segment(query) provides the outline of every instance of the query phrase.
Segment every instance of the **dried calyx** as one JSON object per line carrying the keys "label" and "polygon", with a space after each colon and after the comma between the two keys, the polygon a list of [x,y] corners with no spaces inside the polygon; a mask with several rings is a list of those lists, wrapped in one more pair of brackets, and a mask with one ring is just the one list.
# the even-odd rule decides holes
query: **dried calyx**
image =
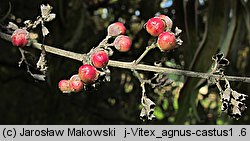
{"label": "dried calyx", "polygon": [[221,110],[225,112],[230,116],[234,118],[239,119],[242,115],[242,113],[246,111],[247,107],[245,103],[245,101],[248,97],[247,95],[240,93],[239,93],[236,91],[232,90],[230,86],[229,81],[225,78],[226,83],[225,88],[225,90],[221,92],[221,101],[222,103]]}
{"label": "dried calyx", "polygon": [[141,109],[140,118],[143,120],[151,120],[155,119],[155,117],[153,113],[154,113],[155,103],[151,100],[145,96],[142,96],[141,101],[143,108]]}
{"label": "dried calyx", "polygon": [[[214,78],[209,80],[209,82],[216,85],[220,92],[222,105],[221,108],[222,111],[227,113],[230,116],[236,119],[239,119],[245,111],[247,108],[245,101],[248,97],[247,95],[240,93],[239,93],[231,88],[230,83],[224,75],[224,70],[227,65],[229,65],[229,61],[224,57],[224,54],[220,53],[218,53],[212,57],[213,62],[214,60],[214,65],[212,68],[211,74],[217,74],[221,76],[218,78]],[[224,87],[225,88],[222,88],[219,82],[222,78],[224,78],[226,83]]]}

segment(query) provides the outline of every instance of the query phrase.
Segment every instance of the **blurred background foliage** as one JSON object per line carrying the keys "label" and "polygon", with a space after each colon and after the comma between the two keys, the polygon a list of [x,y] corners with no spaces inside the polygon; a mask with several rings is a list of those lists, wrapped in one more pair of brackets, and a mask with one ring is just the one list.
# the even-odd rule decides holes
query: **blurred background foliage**
{"label": "blurred background foliage", "polygon": [[[143,28],[144,23],[150,18],[158,14],[166,14],[173,20],[174,24],[183,30],[182,37],[184,43],[181,47],[167,53],[162,53],[156,48],[144,58],[143,63],[153,65],[155,61],[162,62],[163,66],[203,72],[208,72],[212,64],[211,56],[222,51],[230,61],[230,65],[226,69],[226,75],[250,76],[249,50],[250,40],[250,22],[249,18],[250,2],[245,0],[122,0],[9,0],[0,0],[0,19],[1,25],[6,25],[9,20],[21,26],[23,21],[35,19],[40,13],[39,5],[47,3],[54,7],[53,12],[57,14],[56,19],[47,25],[51,33],[46,39],[46,44],[59,47],[63,49],[81,53],[87,52],[104,38],[106,34],[106,29],[109,24],[118,21],[123,22],[127,28],[127,35],[133,39],[132,49],[127,53],[116,52],[110,59],[124,61],[132,61],[140,55],[148,44],[154,40]],[[141,90],[139,82],[129,70],[110,67],[112,75],[110,83],[104,83],[94,90],[84,91],[78,94],[66,95],[59,92],[57,85],[60,79],[67,79],[72,75],[76,73],[81,63],[73,60],[50,54],[48,56],[49,70],[46,82],[35,81],[26,71],[25,66],[18,67],[18,62],[21,56],[18,50],[9,43],[0,39],[0,124],[250,124],[250,110],[248,109],[241,119],[237,120],[232,119],[220,111],[220,99],[216,87],[208,86],[206,81],[194,78],[187,78],[169,74],[169,78],[176,80],[172,85],[153,89],[147,86],[147,95],[156,102],[155,113],[157,120],[148,122],[144,122],[139,119]],[[250,84],[235,82],[231,82],[234,89],[241,93],[250,94]],[[35,64],[39,56],[39,51],[31,50],[30,62]],[[151,78],[154,73],[143,72],[145,78]],[[38,33],[38,40],[41,41],[41,33],[38,29],[32,32]],[[5,17],[9,9],[9,1],[11,5],[10,15]],[[248,99],[248,108],[250,103]]]}

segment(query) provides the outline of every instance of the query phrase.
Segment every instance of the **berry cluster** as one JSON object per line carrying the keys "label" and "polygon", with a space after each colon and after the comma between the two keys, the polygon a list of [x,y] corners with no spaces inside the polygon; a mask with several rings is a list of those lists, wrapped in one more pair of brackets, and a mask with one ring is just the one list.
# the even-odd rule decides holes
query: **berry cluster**
{"label": "berry cluster", "polygon": [[[58,85],[60,90],[64,93],[79,92],[83,90],[84,86],[93,85],[100,81],[104,81],[103,76],[107,75],[108,70],[107,66],[109,61],[109,56],[113,55],[112,54],[112,50],[109,46],[114,46],[117,50],[121,52],[125,52],[129,51],[130,48],[132,43],[130,38],[129,37],[124,35],[126,31],[126,29],[122,22],[117,22],[108,26],[107,30],[108,34],[106,38],[95,48],[93,49],[87,54],[86,55],[83,60],[83,65],[79,67],[78,72],[79,73],[74,75],[68,80],[61,80]],[[112,38],[113,37],[115,38],[112,44],[107,43],[111,37]]]}
{"label": "berry cluster", "polygon": [[102,69],[106,67],[108,63],[109,59],[108,53],[104,50],[100,50],[96,51],[93,51],[90,56],[90,58],[89,58],[91,62],[89,63],[87,63],[79,67],[78,72],[79,73],[74,75],[68,80],[61,80],[58,85],[59,85],[59,89],[64,93],[79,92],[84,88],[84,85],[89,85],[94,84],[99,77],[101,73],[101,70],[99,71],[98,69]]}
{"label": "berry cluster", "polygon": [[148,20],[145,27],[148,33],[153,36],[158,36],[157,42],[157,46],[159,47],[161,51],[165,52],[175,48],[176,46],[177,41],[175,36],[178,35],[170,31],[171,30],[173,23],[171,19],[168,16],[164,15],[160,15],[155,17],[154,17]]}
{"label": "berry cluster", "polygon": [[[83,55],[82,61],[83,65],[78,68],[78,73],[71,76],[69,80],[61,80],[58,84],[60,90],[64,93],[76,93],[81,91],[88,86],[95,86],[97,83],[110,80],[110,72],[107,66],[109,62],[109,58],[113,53],[112,46],[121,52],[126,52],[130,50],[132,44],[131,40],[128,36],[124,35],[126,31],[125,25],[119,21],[108,26],[106,38],[96,47],[92,49],[89,53]],[[7,29],[13,32],[11,39],[13,45],[21,48],[18,48],[22,54],[22,58],[19,65],[24,61],[27,67],[27,71],[35,78],[39,80],[45,80],[44,78],[46,73],[47,67],[45,56],[45,49],[43,48],[38,62],[37,63],[37,68],[44,74],[34,74],[29,71],[29,65],[25,60],[25,56],[23,53],[23,48],[30,45],[34,39],[31,40],[29,30],[34,29],[40,24],[42,28],[43,40],[48,33],[49,35],[49,31],[43,23],[51,21],[55,18],[56,14],[51,13],[52,7],[49,5],[41,5],[41,15],[33,22],[29,20],[24,21],[25,27],[20,28],[10,21]],[[236,119],[240,118],[247,108],[247,106],[245,102],[248,96],[233,90],[230,86],[229,82],[224,74],[224,67],[228,65],[229,61],[225,58],[223,54],[220,53],[213,56],[214,65],[210,74],[213,75],[215,74],[219,77],[214,77],[208,78],[209,82],[216,85],[220,92],[222,105],[221,110],[226,112],[231,116]],[[182,44],[180,37],[181,30],[176,27],[174,32],[171,31],[173,24],[172,20],[167,15],[159,15],[149,19],[145,25],[147,32],[154,37],[158,37],[156,41],[149,46],[139,58],[130,64],[132,64],[134,68],[149,51],[157,46],[161,51],[165,52],[173,49]],[[155,104],[152,100],[147,97],[146,93],[145,84],[149,85],[153,88],[166,86],[172,83],[173,81],[167,77],[166,73],[156,73],[152,79],[144,79],[135,69],[131,69],[136,77],[138,78],[141,84],[142,92],[142,96],[141,101],[142,107],[140,115],[141,119],[151,120],[155,118],[154,114]],[[220,80],[225,79],[226,84],[224,88],[220,85]],[[113,38],[113,41],[110,45],[109,41]]]}
{"label": "berry cluster", "polygon": [[126,28],[121,22],[117,22],[115,23],[114,23],[108,26],[108,36],[116,36],[116,37],[113,44],[114,44],[115,48],[121,52],[125,52],[129,51],[132,43],[130,38],[127,36],[121,34],[125,34],[126,30]]}

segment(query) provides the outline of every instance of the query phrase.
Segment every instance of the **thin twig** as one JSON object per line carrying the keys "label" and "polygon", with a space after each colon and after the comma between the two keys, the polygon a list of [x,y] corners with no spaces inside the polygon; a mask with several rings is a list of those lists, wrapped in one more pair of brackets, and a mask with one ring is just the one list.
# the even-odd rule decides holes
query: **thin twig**
{"label": "thin twig", "polygon": [[140,85],[142,89],[141,103],[144,107],[147,105],[145,105],[143,100],[146,96],[145,92],[146,94],[145,84],[145,80],[143,80],[143,79],[138,72],[139,71],[133,70],[131,71],[133,72],[135,77],[137,77],[141,84]]}
{"label": "thin twig", "polygon": [[97,47],[102,47],[107,48],[108,47],[107,44],[108,40],[113,36],[106,36],[99,44]]}
{"label": "thin twig", "polygon": [[[207,73],[197,72],[184,70],[168,68],[155,66],[140,64],[134,65],[134,62],[124,62],[120,61],[110,60],[108,64],[108,66],[114,67],[127,69],[134,70],[138,70],[154,72],[166,73],[179,75],[183,75],[189,77],[204,78],[202,79],[217,78],[221,76],[219,75],[211,74]],[[80,61],[84,60],[83,59],[84,54],[81,54],[68,51],[64,50],[54,47],[46,45],[44,45],[45,50],[50,53],[51,53],[65,57]],[[226,79],[230,81],[239,81],[241,82],[250,83],[250,77],[246,77],[230,76],[225,76]],[[11,41],[10,35],[0,32],[0,37],[8,41]],[[41,44],[39,43],[33,43],[32,46],[37,49],[40,49],[41,51]]]}
{"label": "thin twig", "polygon": [[6,19],[7,19],[11,12],[12,8],[11,2],[9,2],[9,7],[7,12],[4,16],[0,18],[0,23],[1,23]]}
{"label": "thin twig", "polygon": [[150,46],[146,47],[146,49],[137,60],[134,61],[134,65],[135,65],[139,64],[141,60],[145,57],[148,52],[156,47],[156,44],[151,44]]}
{"label": "thin twig", "polygon": [[146,90],[145,89],[146,80],[143,79],[138,72],[139,71],[133,70],[132,70],[134,74],[135,77],[137,77],[141,84],[140,87],[141,85],[142,91],[142,97],[146,96],[145,95]]}

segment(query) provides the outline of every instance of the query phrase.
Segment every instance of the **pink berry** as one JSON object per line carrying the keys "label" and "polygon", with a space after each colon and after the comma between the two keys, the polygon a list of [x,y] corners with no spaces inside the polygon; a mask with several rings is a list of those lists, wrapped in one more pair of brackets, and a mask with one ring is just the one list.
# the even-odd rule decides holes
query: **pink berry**
{"label": "pink berry", "polygon": [[69,82],[70,88],[73,92],[79,92],[83,89],[84,85],[79,76],[78,75],[77,73],[76,75],[74,75],[71,77]]}
{"label": "pink berry", "polygon": [[172,21],[168,16],[161,14],[162,15],[158,15],[157,17],[163,20],[168,31],[169,30],[172,28],[173,22]]}
{"label": "pink berry", "polygon": [[108,26],[107,31],[108,29],[108,35],[111,36],[117,36],[123,34],[125,34],[126,30],[126,28],[123,23],[119,22],[115,22],[117,23],[114,23]]}
{"label": "pink berry", "polygon": [[71,76],[70,81],[81,81],[81,80],[78,74],[74,74],[76,75]]}
{"label": "pink berry", "polygon": [[116,37],[114,41],[114,44],[115,48],[121,52],[125,52],[129,51],[130,48],[132,43],[131,39],[127,36],[121,35],[120,35]]}
{"label": "pink berry", "polygon": [[69,82],[70,84],[69,80],[61,80],[58,84],[60,90],[64,93],[70,93],[71,91],[70,86]]}
{"label": "pink berry", "polygon": [[154,18],[156,17],[149,19],[146,24],[146,28],[147,32],[153,36],[157,36],[161,33],[164,32],[165,28],[165,23],[159,18]]}
{"label": "pink berry", "polygon": [[176,39],[174,34],[167,31],[162,33],[161,33],[158,38],[157,42],[158,46],[161,50],[162,51],[167,51],[172,49],[175,48],[176,44]]}
{"label": "pink berry", "polygon": [[99,68],[104,68],[106,65],[107,67],[107,65],[109,61],[109,57],[107,53],[105,51],[101,50],[101,51],[94,52],[91,56],[91,60],[94,67]]}
{"label": "pink berry", "polygon": [[82,81],[87,84],[90,84],[97,80],[98,76],[98,74],[96,68],[88,64],[84,64],[86,65],[83,65],[79,68],[78,73],[79,76]]}
{"label": "pink berry", "polygon": [[23,47],[27,45],[29,37],[29,32],[27,30],[23,29],[18,29],[14,31],[11,37],[12,41],[12,43],[14,46]]}

